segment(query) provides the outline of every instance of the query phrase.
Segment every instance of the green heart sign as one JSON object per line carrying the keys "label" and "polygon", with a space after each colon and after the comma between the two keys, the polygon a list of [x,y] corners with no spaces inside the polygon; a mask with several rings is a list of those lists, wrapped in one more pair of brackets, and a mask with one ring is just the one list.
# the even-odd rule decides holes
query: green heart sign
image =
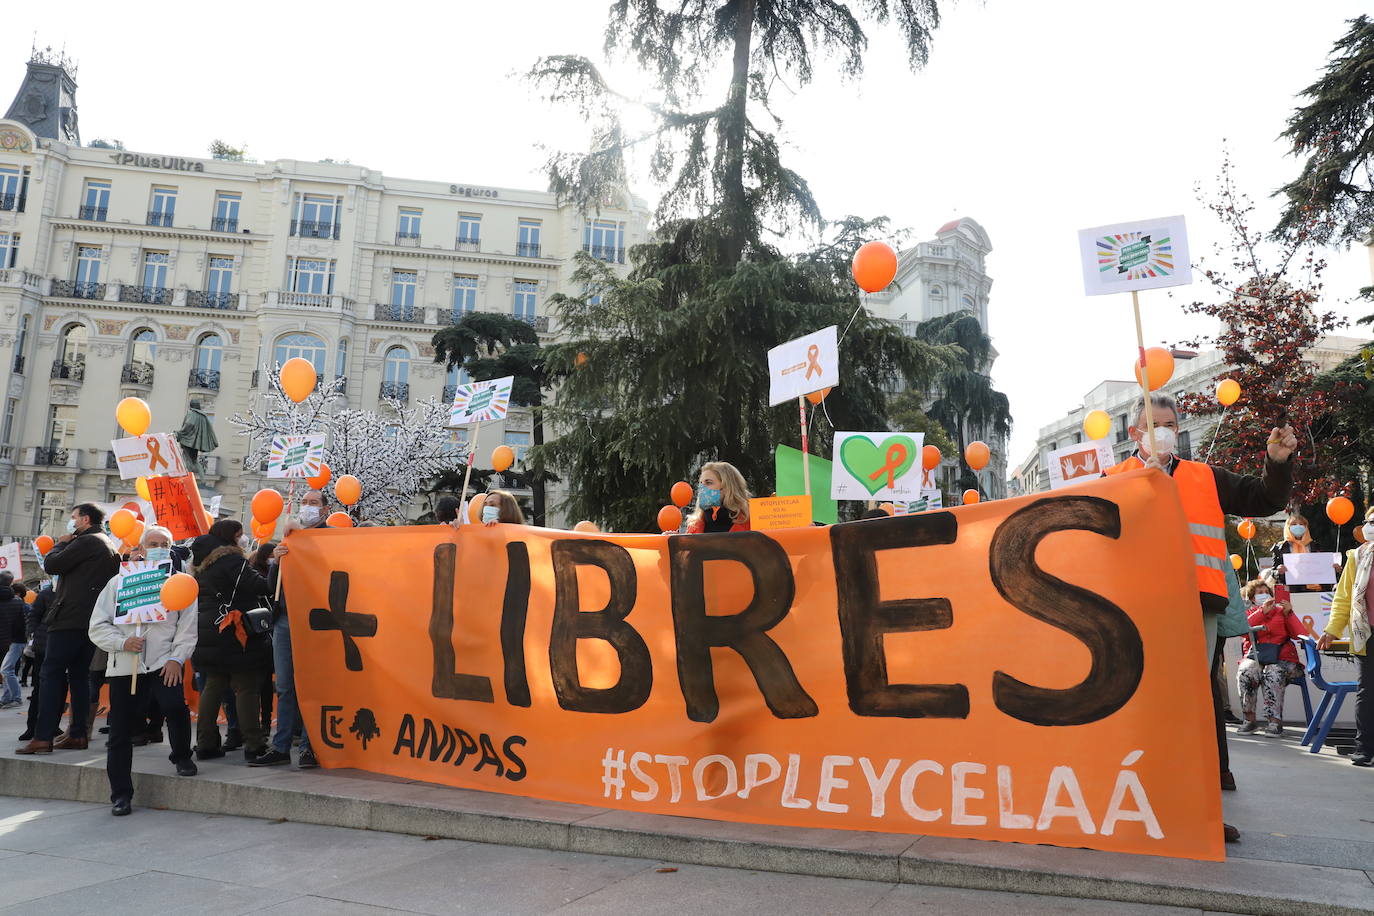
{"label": "green heart sign", "polygon": [[917,457],[916,442],[908,436],[894,435],[884,439],[878,446],[863,436],[852,436],[844,440],[840,450],[840,460],[844,467],[872,494],[893,485],[913,467]]}

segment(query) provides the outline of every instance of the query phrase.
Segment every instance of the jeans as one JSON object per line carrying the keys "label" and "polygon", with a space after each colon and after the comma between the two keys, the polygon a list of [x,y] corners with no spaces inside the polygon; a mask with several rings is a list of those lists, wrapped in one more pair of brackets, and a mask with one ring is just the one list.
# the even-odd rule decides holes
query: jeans
{"label": "jeans", "polygon": [[18,703],[21,699],[21,687],[17,673],[25,644],[21,642],[10,643],[0,668],[3,672],[3,680],[4,684],[3,693],[0,697],[0,702],[7,703]]}
{"label": "jeans", "polygon": [[308,733],[305,728],[295,689],[293,659],[290,635],[289,619],[286,613],[281,613],[274,625],[273,644],[275,679],[275,688],[277,696],[277,728],[272,740],[273,748],[282,753],[289,753],[294,732],[300,731],[302,752],[310,750]]}
{"label": "jeans", "polygon": [[41,653],[35,653],[33,680],[27,716],[27,732],[36,734],[42,680],[41,675],[45,655]]}
{"label": "jeans", "polygon": [[226,691],[232,686],[235,695],[239,725],[244,738],[246,756],[250,759],[266,751],[266,735],[261,723],[259,704],[259,686],[262,676],[261,670],[228,672],[220,671],[207,672],[200,698],[197,726],[197,748],[201,753],[217,750],[222,746],[217,720],[219,707]]}
{"label": "jeans", "polygon": [[1215,723],[1215,731],[1219,757],[1220,773],[1225,774],[1229,772],[1229,753],[1225,723],[1223,694],[1212,674],[1219,662],[1225,639],[1218,637],[1218,622],[1220,615],[1215,613],[1203,612],[1205,646],[1208,653],[1206,658],[1208,677],[1211,688],[1211,698]]}
{"label": "jeans", "polygon": [[149,700],[155,697],[165,717],[171,749],[168,759],[175,763],[191,758],[190,736],[191,732],[189,711],[185,704],[181,686],[170,687],[165,684],[160,671],[140,674],[136,682],[136,693],[131,693],[129,676],[109,678],[109,737],[107,753],[107,774],[111,789],[111,802],[132,798],[132,738],[146,727],[145,713]]}
{"label": "jeans", "polygon": [[49,631],[43,666],[40,677],[39,716],[34,740],[52,741],[60,723],[64,700],[69,688],[71,695],[71,721],[68,736],[74,738],[86,738],[90,699],[89,667],[95,650],[84,629]]}

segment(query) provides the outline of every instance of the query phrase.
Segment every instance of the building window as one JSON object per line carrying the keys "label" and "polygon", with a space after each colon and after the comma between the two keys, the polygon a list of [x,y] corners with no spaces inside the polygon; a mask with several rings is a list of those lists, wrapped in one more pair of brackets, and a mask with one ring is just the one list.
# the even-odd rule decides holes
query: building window
{"label": "building window", "polygon": [[128,356],[128,363],[132,366],[144,366],[151,367],[155,359],[157,346],[157,340],[155,332],[146,327],[135,332],[131,338]]}
{"label": "building window", "polygon": [[0,210],[17,211],[22,212],[25,208],[25,202],[28,178],[28,168],[21,169],[16,166],[0,166]]}
{"label": "building window", "polygon": [[616,263],[624,263],[624,224],[605,220],[593,220],[584,227],[584,239],[583,248],[595,258],[604,261]]}
{"label": "building window", "polygon": [[395,385],[407,384],[409,379],[410,356],[407,350],[400,346],[393,346],[387,350],[384,359],[384,380]]}
{"label": "building window", "polygon": [[41,490],[39,494],[39,513],[38,524],[39,532],[53,537],[57,537],[66,533],[65,527],[69,514],[70,509],[65,491]]}
{"label": "building window", "polygon": [[336,354],[336,377],[345,377],[347,373],[347,362],[348,338],[341,338],[339,342]]}
{"label": "building window", "polygon": [[522,462],[531,443],[531,433],[507,430],[504,435],[504,444],[511,448],[515,453],[515,459],[517,463]]}
{"label": "building window", "polygon": [[392,270],[391,304],[395,306],[413,307],[415,303],[416,292],[418,284],[418,275],[416,271],[410,271]]}
{"label": "building window", "polygon": [[444,396],[444,401],[451,401],[456,393],[457,386],[470,384],[470,374],[459,365],[456,364],[448,368],[445,381]]}
{"label": "building window", "polygon": [[1117,416],[1117,425],[1118,427],[1116,441],[1123,442],[1129,439],[1129,415],[1124,413]]}
{"label": "building window", "polygon": [[150,207],[147,221],[148,225],[169,227],[173,225],[177,189],[165,187],[153,187]]}
{"label": "building window", "polygon": [[279,338],[274,349],[274,360],[278,365],[283,364],[293,357],[300,357],[306,359],[316,368],[317,374],[322,374],[324,370],[326,351],[324,341],[315,335],[306,333],[292,333]]}
{"label": "building window", "polygon": [[14,267],[17,261],[20,242],[20,234],[13,232],[0,232],[0,269]]}
{"label": "building window", "polygon": [[168,252],[145,251],[143,261],[143,287],[147,290],[166,290],[168,278],[169,257]]}
{"label": "building window", "polygon": [[943,297],[944,293],[943,287],[937,284],[931,286],[930,294],[932,298],[939,298]]}
{"label": "building window", "polygon": [[60,362],[68,366],[78,366],[84,364],[88,340],[88,329],[83,324],[71,324],[63,331],[60,355]]}
{"label": "building window", "polygon": [[529,219],[519,219],[518,226],[517,255],[523,257],[539,257],[541,253],[540,235],[541,227],[540,221]]}
{"label": "building window", "polygon": [[400,208],[398,218],[397,239],[398,243],[405,242],[416,242],[420,239],[422,210],[417,208]]}
{"label": "building window", "polygon": [[100,278],[102,259],[102,249],[98,247],[86,246],[79,246],[77,251],[76,282],[75,296],[83,298],[95,298]]}
{"label": "building window", "polygon": [[533,324],[535,319],[537,292],[537,282],[515,280],[514,285],[514,293],[513,312],[516,317]]}
{"label": "building window", "polygon": [[296,218],[292,221],[291,235],[299,237],[335,239],[339,238],[339,224],[338,220],[342,202],[341,198],[320,195],[298,194],[295,199]]}
{"label": "building window", "polygon": [[972,313],[976,313],[976,305],[972,296],[964,295],[962,298],[961,304],[963,309]]}
{"label": "building window", "polygon": [[1192,460],[1191,441],[1191,436],[1190,431],[1180,431],[1177,436],[1177,445],[1176,452],[1179,457],[1185,460]]}
{"label": "building window", "polygon": [[20,401],[16,398],[8,398],[6,404],[2,427],[0,425],[0,445],[7,445],[11,444]]}
{"label": "building window", "polygon": [[480,215],[466,214],[460,214],[458,219],[457,240],[457,246],[459,250],[478,250],[480,246],[480,231],[481,219]]}
{"label": "building window", "polygon": [[13,371],[18,374],[23,374],[27,339],[32,317],[26,313],[21,319],[19,330],[15,345],[13,367]]}
{"label": "building window", "polygon": [[208,260],[208,267],[206,288],[207,298],[214,301],[207,303],[215,307],[223,308],[228,306],[232,298],[234,265],[233,258],[224,256],[210,256]]}
{"label": "building window", "polygon": [[474,310],[478,282],[478,278],[474,276],[468,276],[454,275],[453,280],[453,310],[456,317]]}
{"label": "building window", "polygon": [[195,367],[198,372],[211,373],[218,373],[221,369],[223,353],[223,340],[217,333],[208,333],[201,336],[197,342],[195,354]]}
{"label": "building window", "polygon": [[228,232],[237,232],[241,199],[241,194],[230,192],[218,192],[216,195],[211,229],[215,231]]}
{"label": "building window", "polygon": [[94,221],[106,221],[111,187],[111,183],[107,181],[86,180],[84,188],[83,201],[79,215],[80,219]]}
{"label": "building window", "polygon": [[331,259],[289,258],[290,288],[292,292],[328,295],[333,293],[335,260]]}
{"label": "building window", "polygon": [[75,444],[77,409],[76,405],[52,405],[49,410],[48,437],[48,448],[53,449],[68,448]]}

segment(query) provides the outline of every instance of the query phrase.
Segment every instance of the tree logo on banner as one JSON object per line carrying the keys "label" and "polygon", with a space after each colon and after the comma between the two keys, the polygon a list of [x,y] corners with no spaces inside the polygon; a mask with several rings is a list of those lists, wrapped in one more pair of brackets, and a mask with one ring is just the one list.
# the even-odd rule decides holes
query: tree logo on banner
{"label": "tree logo on banner", "polygon": [[450,425],[456,426],[502,419],[506,416],[509,408],[514,376],[501,378],[458,386],[452,407]]}

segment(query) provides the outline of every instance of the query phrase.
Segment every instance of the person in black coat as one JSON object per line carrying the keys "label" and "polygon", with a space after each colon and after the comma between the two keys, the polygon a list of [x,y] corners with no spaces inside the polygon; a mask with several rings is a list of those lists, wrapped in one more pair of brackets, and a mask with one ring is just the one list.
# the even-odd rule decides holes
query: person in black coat
{"label": "person in black coat", "polygon": [[33,653],[33,680],[29,703],[26,731],[19,736],[20,741],[32,741],[37,724],[40,695],[41,675],[47,642],[47,625],[45,620],[54,599],[54,588],[50,580],[39,588],[34,603],[28,606],[26,617],[26,635],[29,646]]}
{"label": "person in black coat", "polygon": [[[199,702],[197,726],[197,758],[202,760],[224,756],[216,717],[225,692],[231,685],[235,693],[239,724],[244,736],[246,758],[252,760],[266,751],[266,740],[258,710],[258,685],[273,663],[270,635],[251,633],[242,614],[265,603],[273,590],[268,580],[252,568],[238,542],[243,530],[240,522],[224,518],[211,526],[210,535],[218,540],[219,546],[196,544],[192,552],[203,557],[195,572],[199,585],[197,646],[191,660],[195,669],[206,676]],[[207,552],[196,549],[204,546],[214,547]]]}
{"label": "person in black coat", "polygon": [[25,642],[25,606],[21,598],[16,597],[13,590],[13,574],[8,571],[0,572],[0,653],[3,657],[3,692],[0,696],[0,709],[21,706],[22,696],[18,675],[18,670]]}

